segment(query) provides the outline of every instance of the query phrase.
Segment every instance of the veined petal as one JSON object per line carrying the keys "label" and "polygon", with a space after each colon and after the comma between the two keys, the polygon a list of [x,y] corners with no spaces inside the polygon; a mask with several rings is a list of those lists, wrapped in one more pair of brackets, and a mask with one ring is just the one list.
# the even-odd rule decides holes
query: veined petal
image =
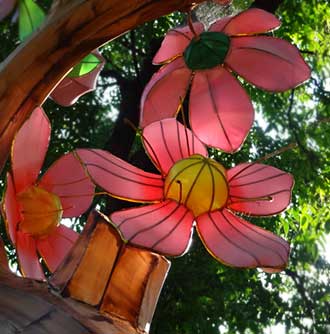
{"label": "veined petal", "polygon": [[166,255],[173,256],[180,256],[186,251],[191,237],[193,220],[194,220],[192,213],[184,206],[172,200],[169,200],[156,204],[120,211],[114,213],[109,217],[112,221],[119,229],[126,240],[136,245],[147,248]]}
{"label": "veined petal", "polygon": [[65,77],[58,85],[51,94],[50,97],[58,104],[62,106],[71,106],[83,95],[94,90],[95,90],[98,77],[105,63],[105,60],[102,56],[97,50],[92,53],[100,60],[100,64],[95,67],[95,69],[84,75],[77,77]]}
{"label": "veined petal", "polygon": [[[186,48],[194,36],[189,27],[185,26],[186,27],[172,29],[168,31],[164,39],[160,48],[154,58],[153,61],[154,64],[160,64],[165,62],[183,53]],[[204,30],[202,23],[196,21],[193,25],[195,30],[198,35]]]}
{"label": "veined petal", "polygon": [[17,238],[16,247],[19,265],[23,276],[26,277],[38,280],[44,280],[44,274],[39,261],[36,250],[36,242],[32,237],[27,234],[17,230]]}
{"label": "veined petal", "polygon": [[227,16],[220,19],[215,22],[209,27],[208,31],[218,32],[222,32],[222,31],[226,25],[233,17],[231,16]]}
{"label": "veined petal", "polygon": [[90,176],[97,185],[105,190],[113,196],[135,202],[149,202],[160,201],[163,197],[163,180],[161,176],[156,174],[146,172],[116,157],[107,151],[94,149],[77,149],[77,153],[81,161],[86,167]]}
{"label": "veined petal", "polygon": [[228,170],[229,194],[230,201],[228,206],[232,209],[250,215],[264,216],[276,214],[282,212],[289,205],[294,181],[292,175],[282,171],[274,167],[255,163],[245,163]]}
{"label": "veined petal", "polygon": [[236,216],[226,209],[219,211],[215,211],[211,213],[206,213],[197,218],[197,229],[205,246],[212,255],[219,261],[230,266],[248,268],[262,267],[282,269],[287,265],[289,252],[289,246],[287,242],[274,234],[252,224]]}
{"label": "veined petal", "polygon": [[233,152],[239,149],[248,133],[252,125],[254,117],[254,112],[252,104],[246,92],[241,86],[239,82],[225,69],[220,66],[211,70],[200,71],[195,74],[192,84],[190,99],[190,122],[193,132],[198,136],[201,141],[210,146],[216,147],[226,152]]}
{"label": "veined petal", "polygon": [[80,235],[66,226],[60,225],[55,231],[46,238],[41,238],[36,241],[36,246],[39,253],[46,263],[50,271],[53,273],[62,262]]}
{"label": "veined petal", "polygon": [[278,28],[281,24],[280,20],[278,19],[272,14],[266,11],[256,8],[252,8],[247,10],[243,11],[230,19],[222,28],[222,32],[226,34],[231,36],[236,35],[251,35],[268,32]]}
{"label": "veined petal", "polygon": [[276,92],[286,91],[293,88],[302,83],[310,77],[310,69],[301,56],[297,48],[284,40],[267,36],[257,36],[253,37],[239,37],[231,39],[231,47],[224,62],[234,71],[241,76],[247,81],[256,86],[265,90]]}
{"label": "veined petal", "polygon": [[184,62],[182,56],[167,65],[165,65],[158,70],[153,76],[145,88],[141,100],[141,111],[140,126],[143,127],[155,121],[158,121],[165,118],[169,118],[174,116],[178,110],[181,101],[185,96],[189,87],[191,76],[192,74],[190,69],[188,69]]}
{"label": "veined petal", "polygon": [[14,184],[10,173],[7,173],[7,180],[5,192],[3,201],[2,206],[2,211],[4,218],[8,234],[11,240],[14,245],[16,244],[16,235],[17,225],[20,220],[20,216],[19,207],[16,198],[16,194]]}
{"label": "veined petal", "polygon": [[36,108],[32,113],[30,117],[23,125],[17,133],[13,142],[11,154],[13,176],[17,194],[35,182],[42,166],[46,152],[47,152],[51,129],[49,121],[42,108]]}
{"label": "veined petal", "polygon": [[155,122],[147,126],[143,131],[143,143],[149,155],[157,168],[161,170],[162,174],[166,175],[170,169],[177,161],[188,157],[193,154],[199,154],[207,157],[208,153],[205,147],[193,133],[173,118],[169,119],[165,119],[158,122]]}
{"label": "veined petal", "polygon": [[0,1],[0,21],[4,19],[7,15],[9,15],[11,11],[12,11],[16,4],[16,0],[4,0]]}
{"label": "veined petal", "polygon": [[55,194],[60,198],[63,210],[63,217],[75,217],[80,215],[86,211],[91,204],[94,196],[95,187],[90,178],[87,172],[73,152],[63,156],[54,163],[41,178],[39,185],[47,191]]}

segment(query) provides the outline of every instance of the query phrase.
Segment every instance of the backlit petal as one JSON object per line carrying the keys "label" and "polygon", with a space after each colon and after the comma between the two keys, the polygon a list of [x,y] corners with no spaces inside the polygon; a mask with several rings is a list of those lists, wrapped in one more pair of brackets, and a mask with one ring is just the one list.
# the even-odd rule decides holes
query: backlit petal
{"label": "backlit petal", "polygon": [[[266,11],[257,8],[253,8],[242,12],[237,15],[233,17],[223,26],[221,31],[231,36],[236,35],[251,35],[268,32],[273,30],[281,25],[281,21],[272,14]],[[217,22],[210,28],[215,31],[220,31],[213,28],[216,26]]]}
{"label": "backlit petal", "polygon": [[46,152],[47,152],[51,129],[49,121],[47,117],[41,108],[36,108],[32,113],[29,119],[25,122],[16,135],[12,148],[12,165],[13,175],[16,191],[18,193],[35,182],[42,166]]}
{"label": "backlit petal", "polygon": [[157,168],[159,168],[165,176],[171,167],[179,160],[186,158],[193,154],[200,154],[206,157],[207,155],[207,151],[205,147],[194,134],[175,119],[171,118],[149,124],[143,131],[143,139],[144,145],[149,155],[152,159]]}
{"label": "backlit petal", "polygon": [[91,204],[94,196],[95,187],[89,177],[87,172],[74,154],[70,153],[63,156],[54,163],[43,176],[39,185],[48,191],[55,194],[60,198],[63,210],[63,217],[75,217],[80,215],[86,211]]}
{"label": "backlit petal", "polygon": [[213,23],[209,28],[208,31],[221,32],[229,21],[232,20],[233,17],[229,16],[222,18]]}
{"label": "backlit petal", "polygon": [[149,202],[158,201],[163,198],[163,181],[161,176],[156,174],[146,172],[116,157],[107,151],[94,149],[78,149],[76,152],[87,169],[94,182],[100,187],[104,189],[113,196],[136,202]]}
{"label": "backlit petal", "polygon": [[80,235],[66,226],[60,225],[55,231],[46,238],[42,238],[38,239],[36,243],[38,251],[46,263],[50,271],[53,273],[62,262]]}
{"label": "backlit petal", "polygon": [[297,48],[284,40],[267,36],[257,36],[253,37],[239,37],[231,39],[231,48],[225,60],[226,64],[234,71],[244,78],[245,80],[262,89],[277,92],[284,91],[295,87],[305,81],[310,77],[310,69],[301,56]]}
{"label": "backlit petal", "polygon": [[203,242],[210,253],[217,259],[225,264],[236,267],[244,267],[252,268],[256,267],[279,268],[284,268],[287,264],[289,252],[289,246],[287,242],[274,234],[252,224],[236,216],[229,211],[225,209],[222,211],[215,211],[211,213],[207,213],[197,218],[197,228]]}
{"label": "backlit petal", "polygon": [[228,171],[229,193],[230,199],[229,206],[231,209],[251,215],[264,216],[276,214],[284,210],[289,205],[291,197],[291,193],[294,182],[292,175],[282,171],[274,167],[261,164],[250,164],[246,163],[236,166]]}
{"label": "backlit petal", "polygon": [[[194,36],[189,27],[185,26],[186,27],[172,29],[168,31],[164,39],[160,48],[154,58],[153,61],[154,64],[159,64],[164,62],[177,56],[178,55],[182,54]],[[203,25],[199,22],[194,23],[194,28],[197,34],[200,34],[203,30]]]}
{"label": "backlit petal", "polygon": [[121,211],[113,213],[110,218],[119,229],[125,239],[134,244],[143,247],[148,248],[160,253],[171,256],[178,256],[183,254],[187,249],[191,237],[193,218],[192,213],[184,206],[174,201],[169,200],[160,203]]}
{"label": "backlit petal", "polygon": [[97,51],[92,53],[100,60],[100,64],[97,65],[95,69],[88,73],[84,75],[77,77],[65,77],[58,85],[51,94],[50,97],[58,104],[62,106],[71,106],[83,95],[94,90],[95,90],[98,77],[105,63],[105,61],[101,54]]}
{"label": "backlit petal", "polygon": [[233,152],[239,149],[248,133],[252,125],[254,117],[254,112],[252,104],[247,94],[238,81],[225,69],[220,66],[211,70],[197,72],[193,80],[190,98],[190,121],[192,129],[202,142],[210,146],[216,147],[226,152]]}
{"label": "backlit petal", "polygon": [[0,21],[4,19],[7,15],[9,15],[11,11],[12,11],[15,6],[16,2],[16,0],[1,0],[0,3]]}
{"label": "backlit petal", "polygon": [[14,186],[13,181],[11,175],[7,172],[7,180],[5,192],[3,201],[2,205],[2,209],[7,230],[8,233],[11,240],[14,245],[16,244],[16,233],[17,225],[20,220],[20,216],[18,204],[16,200],[16,195]]}
{"label": "backlit petal", "polygon": [[27,234],[17,230],[17,242],[16,246],[18,258],[19,265],[23,276],[26,277],[39,280],[44,280],[44,274],[39,261],[36,250],[36,242],[32,237]]}
{"label": "backlit petal", "polygon": [[185,96],[189,86],[191,75],[191,70],[186,67],[182,57],[181,57],[168,64],[160,68],[158,72],[154,74],[144,90],[141,100],[141,111],[140,126],[143,127],[155,121],[158,121],[165,118],[173,117],[178,110],[181,101]]}

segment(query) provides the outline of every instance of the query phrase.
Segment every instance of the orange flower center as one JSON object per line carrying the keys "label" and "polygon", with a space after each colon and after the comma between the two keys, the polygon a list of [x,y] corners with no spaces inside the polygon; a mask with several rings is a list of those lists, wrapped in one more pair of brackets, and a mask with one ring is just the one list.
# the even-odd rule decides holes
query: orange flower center
{"label": "orange flower center", "polygon": [[19,225],[20,230],[33,236],[34,237],[44,237],[52,233],[59,224],[62,217],[63,209],[59,197],[56,195],[36,186],[30,186],[27,190],[17,194],[17,199],[20,206],[21,218]]}
{"label": "orange flower center", "polygon": [[228,186],[226,178],[226,170],[222,165],[211,159],[210,159],[197,154],[181,160],[174,164],[166,177],[164,194],[166,199],[172,199],[184,205],[192,211],[195,217],[207,212],[213,211],[221,208],[226,204],[228,197]]}

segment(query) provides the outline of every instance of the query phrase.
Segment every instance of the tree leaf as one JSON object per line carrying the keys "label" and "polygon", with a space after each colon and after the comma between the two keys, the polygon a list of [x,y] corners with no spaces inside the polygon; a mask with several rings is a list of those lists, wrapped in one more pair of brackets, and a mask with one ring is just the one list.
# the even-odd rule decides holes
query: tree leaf
{"label": "tree leaf", "polygon": [[101,63],[101,60],[93,54],[89,54],[79,63],[75,66],[67,76],[72,78],[75,77],[80,77],[91,72],[92,71]]}
{"label": "tree leaf", "polygon": [[37,29],[45,19],[45,14],[43,10],[32,0],[20,0],[19,5],[19,37],[22,42]]}

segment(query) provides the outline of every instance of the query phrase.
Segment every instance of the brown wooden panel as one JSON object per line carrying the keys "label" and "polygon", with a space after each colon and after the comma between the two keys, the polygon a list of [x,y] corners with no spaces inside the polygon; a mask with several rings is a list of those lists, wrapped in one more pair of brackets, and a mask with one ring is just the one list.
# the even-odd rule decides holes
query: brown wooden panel
{"label": "brown wooden panel", "polygon": [[151,271],[150,276],[147,283],[141,306],[141,308],[138,320],[138,327],[147,331],[150,326],[154,312],[156,308],[159,296],[164,283],[166,279],[167,274],[170,268],[170,262],[163,257],[159,257],[155,268]]}
{"label": "brown wooden panel", "polygon": [[99,222],[96,227],[92,235],[86,251],[82,259],[67,288],[68,295],[75,299],[79,300],[91,305],[95,306],[99,304],[103,295],[120,248],[122,243],[117,232],[106,222]]}
{"label": "brown wooden panel", "polygon": [[[164,273],[164,268],[169,266],[168,262],[162,257],[156,254],[132,247],[127,246],[124,250],[117,262],[116,267],[112,275],[100,309],[101,313],[109,314],[129,321],[133,326],[138,327],[139,320],[141,313],[145,313],[142,317],[143,320],[141,324],[151,321],[152,315],[155,305],[151,305],[148,307],[141,308],[144,300],[148,300],[152,303],[156,303],[158,298],[159,292],[162,286],[167,270]],[[153,274],[159,270],[159,274]],[[145,298],[146,293],[150,296]],[[154,297],[150,297],[153,293]]]}

